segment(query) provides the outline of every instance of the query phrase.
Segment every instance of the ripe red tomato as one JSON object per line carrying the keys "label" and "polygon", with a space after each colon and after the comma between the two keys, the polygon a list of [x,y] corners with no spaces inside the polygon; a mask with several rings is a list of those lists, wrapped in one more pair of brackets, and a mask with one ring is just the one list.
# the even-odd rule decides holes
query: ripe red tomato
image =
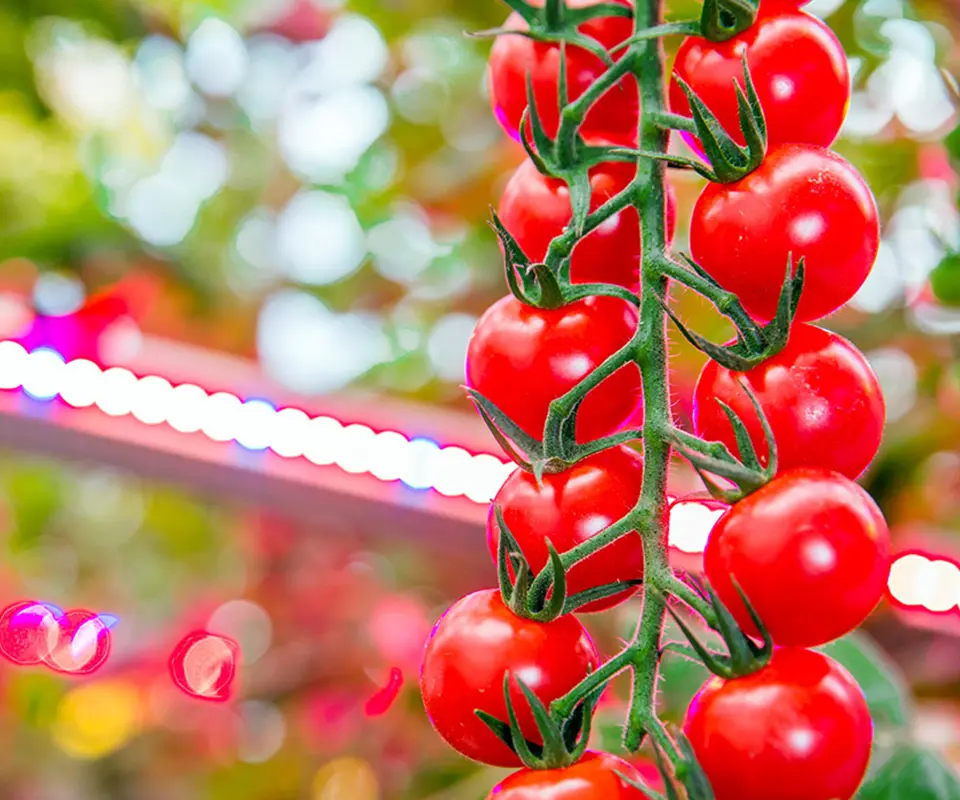
{"label": "ripe red tomato", "polygon": [[622,779],[622,775],[637,783],[644,784],[641,774],[634,766],[611,754],[588,751],[578,763],[564,769],[542,770],[524,769],[508,777],[495,787],[488,796],[488,800],[589,800],[644,800],[648,796]]}
{"label": "ripe red tomato", "polygon": [[[489,85],[493,110],[500,123],[511,136],[517,139],[522,116],[527,106],[527,75],[531,77],[538,112],[547,134],[555,137],[559,124],[558,88],[560,60],[560,48],[558,44],[537,42],[520,35],[500,35],[495,42],[490,55]],[[627,75],[605,93],[587,114],[580,130],[584,136],[597,136],[635,142],[639,115],[639,95],[636,80],[632,75]],[[566,58],[569,99],[576,100],[607,68],[602,60],[583,48],[568,45]],[[600,17],[580,25],[579,30],[609,50],[633,35],[633,21],[624,17]],[[526,24],[518,14],[512,13],[504,25],[510,29],[526,29]],[[596,4],[600,0],[569,0],[568,7],[577,8]],[[623,5],[632,7],[630,0],[613,0]]]}
{"label": "ripe red tomato", "polygon": [[[782,2],[771,5],[768,0],[762,6],[755,24],[742,33],[724,42],[717,43],[698,37],[687,37],[680,47],[673,73],[683,79],[699,96],[733,138],[743,145],[734,81],[744,86],[742,58],[745,53],[758,96],[766,118],[769,147],[795,142],[827,147],[836,139],[846,115],[850,99],[851,87],[847,62],[842,45],[829,27],[814,17]],[[673,80],[669,91],[672,110],[690,116],[689,102],[677,81]]]}
{"label": "ripe red tomato", "polygon": [[801,256],[805,258],[805,286],[798,308],[798,321],[809,321],[826,316],[848,301],[863,284],[875,262],[879,247],[878,209],[871,191],[857,171],[841,157],[825,149],[808,145],[783,145],[770,151],[760,167],[741,181],[731,184],[709,183],[698,198],[691,221],[691,248],[694,259],[727,290],[736,293],[751,314],[763,320],[774,317],[790,253],[795,265]]}
{"label": "ripe red tomato", "polygon": [[872,743],[872,722],[864,695],[853,678],[843,667],[820,652],[794,648],[776,650],[768,667],[746,677],[725,681],[716,677],[706,683],[692,700],[683,728],[712,785],[716,800],[849,800],[853,797],[866,771]]}
{"label": "ripe red tomato", "polygon": [[[505,187],[499,206],[499,215],[504,225],[517,241],[524,253],[534,261],[543,261],[552,240],[564,232],[572,218],[569,190],[566,182],[543,176],[530,161],[526,160],[518,168]],[[635,208],[629,207],[605,222],[577,244],[571,259],[571,280],[575,283],[603,282],[623,286],[634,291],[638,290],[641,252],[641,237],[639,216]],[[599,165],[591,170],[590,177],[592,191],[591,211],[595,210],[626,187],[635,175],[635,165],[621,162],[612,162]],[[667,242],[672,242],[676,225],[677,201],[673,187],[667,183]]]}
{"label": "ripe red tomato", "polygon": [[[567,615],[545,625],[516,616],[503,603],[498,590],[485,590],[468,595],[455,603],[438,621],[427,643],[420,679],[422,698],[433,728],[458,752],[477,761],[498,766],[520,766],[520,760],[474,713],[478,708],[506,722],[507,712],[503,689],[504,675],[508,672],[522,679],[543,703],[548,704],[574,687],[600,664],[598,653],[588,633],[574,615]],[[528,740],[540,741],[532,714],[519,686],[511,681],[511,696],[521,729]]]}
{"label": "ripe red tomato", "polygon": [[796,467],[823,467],[855,479],[865,470],[879,449],[885,418],[885,405],[879,381],[866,359],[854,345],[839,335],[817,327],[802,324],[794,327],[787,345],[780,354],[745,373],[734,372],[711,361],[704,367],[695,390],[694,424],[697,433],[704,438],[725,443],[734,454],[738,452],[732,425],[718,401],[729,405],[745,423],[760,460],[766,465],[768,452],[762,426],[747,392],[739,385],[742,380],[752,389],[771,426],[777,445],[779,474]]}
{"label": "ripe red tomato", "polygon": [[[636,505],[642,487],[643,461],[639,454],[627,447],[618,447],[590,457],[561,473],[544,475],[541,488],[531,473],[519,469],[510,475],[493,501],[501,507],[504,520],[533,569],[539,571],[546,565],[549,555],[544,539],[549,538],[558,552],[562,553],[585,541],[623,517]],[[643,550],[640,534],[633,532],[602,549],[569,570],[567,574],[567,590],[570,595],[620,580],[640,579],[643,575]],[[498,524],[492,506],[487,523],[487,541],[495,562],[500,538]],[[629,597],[633,590],[583,606],[583,612],[597,612],[613,607]]]}
{"label": "ripe red tomato", "polygon": [[720,518],[710,534],[704,556],[704,573],[723,602],[729,607],[740,625],[750,634],[758,633],[732,583],[735,578],[777,645],[785,646],[814,646],[834,640],[857,627],[877,605],[885,590],[890,568],[890,534],[882,513],[865,490],[842,475],[821,469],[792,469],[737,503]]}
{"label": "ripe red tomato", "polygon": [[[480,318],[468,345],[466,369],[467,384],[493,402],[528,434],[538,439],[542,438],[550,402],[564,394],[630,340],[636,330],[637,314],[633,307],[616,298],[591,297],[554,310],[542,310],[526,306],[510,295],[496,303]],[[588,441],[613,433],[630,417],[640,398],[640,380],[638,367],[629,363],[588,394],[580,409],[577,430],[578,440]]]}

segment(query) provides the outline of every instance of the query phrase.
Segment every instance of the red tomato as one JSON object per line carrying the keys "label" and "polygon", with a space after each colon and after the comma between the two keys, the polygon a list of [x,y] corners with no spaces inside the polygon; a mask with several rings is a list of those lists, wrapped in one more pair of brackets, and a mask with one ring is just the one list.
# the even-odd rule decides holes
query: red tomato
{"label": "red tomato", "polygon": [[734,184],[707,184],[696,203],[691,222],[691,248],[694,259],[726,289],[738,295],[749,313],[764,320],[774,317],[790,253],[795,265],[801,256],[805,258],[805,285],[798,311],[799,322],[823,318],[848,301],[864,283],[876,259],[879,247],[879,223],[877,205],[869,188],[854,168],[840,156],[818,147],[806,145],[784,145],[770,151],[759,169]]}
{"label": "red tomato", "polygon": [[588,751],[578,763],[564,769],[544,770],[524,769],[508,777],[495,787],[488,796],[488,800],[580,800],[645,800],[648,796],[622,779],[622,775],[637,783],[643,784],[642,776],[634,766],[611,754]]}
{"label": "red tomato", "polygon": [[703,369],[695,391],[694,423],[697,434],[707,439],[725,443],[733,453],[738,453],[733,428],[719,402],[729,405],[745,423],[762,462],[766,465],[768,453],[762,426],[747,392],[739,384],[745,381],[755,394],[770,423],[777,445],[780,474],[795,467],[823,467],[856,479],[865,469],[879,450],[885,418],[885,405],[879,381],[866,359],[854,345],[839,335],[817,327],[801,324],[793,328],[787,346],[780,354],[745,373],[733,372],[711,361]]}
{"label": "red tomato", "polygon": [[[421,691],[426,711],[434,728],[458,752],[477,761],[498,766],[519,766],[521,760],[473,713],[478,708],[506,722],[507,712],[503,689],[504,674],[520,677],[543,703],[548,704],[569,691],[599,665],[599,656],[591,638],[577,618],[569,614],[545,625],[516,616],[503,604],[498,590],[485,590],[468,595],[457,602],[439,619],[428,641],[421,671]],[[518,685],[511,681],[511,696],[523,734],[531,741],[540,741],[532,713]]]}
{"label": "red tomato", "polygon": [[[500,219],[528,257],[535,261],[543,261],[552,240],[563,233],[571,221],[572,213],[568,187],[566,182],[543,176],[528,159],[522,163],[506,185],[500,201],[499,212]],[[639,217],[635,208],[630,207],[605,222],[577,244],[571,259],[571,280],[575,283],[611,283],[638,291],[641,250],[641,237]],[[599,164],[591,170],[590,179],[592,191],[591,212],[628,186],[635,174],[635,165],[621,162]],[[672,241],[676,226],[677,200],[672,186],[667,183],[667,242]]]}
{"label": "red tomato", "polygon": [[[554,310],[541,310],[527,306],[508,295],[493,305],[479,320],[468,346],[466,369],[467,384],[488,398],[531,436],[541,440],[550,402],[567,392],[631,339],[637,326],[636,309],[617,298],[591,297]],[[576,435],[582,441],[590,441],[615,432],[637,406],[641,391],[639,371],[635,365],[628,364],[587,395],[580,410]]]}
{"label": "red tomato", "polygon": [[[562,473],[544,475],[541,488],[531,473],[519,469],[510,475],[495,498],[494,504],[500,504],[504,520],[533,569],[539,571],[546,565],[549,555],[544,539],[549,538],[558,552],[562,553],[585,541],[626,515],[637,503],[642,486],[643,462],[639,454],[627,447],[618,447],[592,456]],[[620,580],[640,579],[643,575],[643,550],[640,535],[634,532],[609,545],[573,567],[567,574],[567,592],[573,594]],[[487,539],[491,554],[496,562],[500,535],[497,521],[492,506],[487,523]],[[581,611],[596,612],[610,608],[630,597],[631,591],[586,605]]]}
{"label": "red tomato", "polygon": [[882,513],[865,490],[842,475],[825,470],[804,468],[787,472],[739,502],[720,518],[711,532],[704,555],[704,574],[747,633],[758,633],[732,583],[735,578],[777,645],[786,646],[814,646],[834,640],[857,627],[880,602],[890,571],[890,534]]}
{"label": "red tomato", "polygon": [[716,677],[706,683],[695,696],[687,712],[683,729],[713,787],[716,800],[836,800],[851,800],[866,773],[872,742],[872,722],[864,695],[851,675],[840,665],[820,652],[792,648],[776,650],[768,667],[746,677],[726,681]]}
{"label": "red tomato", "polygon": [[[527,106],[527,75],[531,76],[538,113],[548,135],[555,136],[559,125],[558,88],[561,49],[557,44],[537,42],[520,35],[502,35],[496,39],[490,55],[489,85],[493,110],[504,129],[517,140],[522,116]],[[587,114],[580,130],[584,136],[597,135],[618,140],[635,141],[639,114],[639,95],[635,77],[627,75],[605,93]],[[567,45],[568,98],[575,101],[607,68],[602,60],[583,48]],[[633,35],[633,21],[624,17],[604,17],[591,20],[579,26],[581,32],[597,41],[609,50]],[[526,29],[526,24],[518,14],[512,13],[504,25],[510,29]],[[577,8],[596,4],[600,0],[568,0],[568,7]],[[629,0],[613,0],[623,5],[633,7]]]}
{"label": "red tomato", "polygon": [[[847,112],[851,90],[850,77],[843,47],[829,27],[816,18],[784,3],[770,4],[765,2],[755,24],[742,33],[724,42],[717,43],[698,37],[687,37],[679,48],[673,74],[683,79],[699,96],[733,138],[743,145],[734,81],[744,86],[742,58],[745,54],[766,120],[769,147],[795,142],[827,147],[836,139]],[[670,89],[670,105],[676,112],[690,116],[690,106],[679,84],[673,79]]]}

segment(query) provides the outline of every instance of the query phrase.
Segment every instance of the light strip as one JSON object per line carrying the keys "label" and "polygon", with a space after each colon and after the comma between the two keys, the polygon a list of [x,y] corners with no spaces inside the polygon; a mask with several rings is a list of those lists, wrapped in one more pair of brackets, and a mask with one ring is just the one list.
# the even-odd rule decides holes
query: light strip
{"label": "light strip", "polygon": [[51,348],[40,348],[28,353],[20,344],[4,340],[0,344],[0,390],[21,390],[38,401],[61,400],[73,408],[95,407],[113,417],[131,415],[145,425],[165,424],[182,433],[199,433],[216,442],[234,442],[253,452],[269,449],[282,458],[303,458],[319,466],[334,466],[350,474],[367,474],[385,482],[400,482],[413,489],[429,489],[447,497],[465,497],[478,504],[489,504],[515,465],[491,454],[473,454],[458,446],[441,446],[427,438],[409,438],[397,431],[376,431],[362,424],[347,424],[328,416],[311,417],[299,408],[278,408],[259,397],[245,400],[226,392],[209,393],[199,386],[187,383],[175,386],[162,376],[148,375],[141,377],[122,367],[103,369],[85,358],[68,361]]}

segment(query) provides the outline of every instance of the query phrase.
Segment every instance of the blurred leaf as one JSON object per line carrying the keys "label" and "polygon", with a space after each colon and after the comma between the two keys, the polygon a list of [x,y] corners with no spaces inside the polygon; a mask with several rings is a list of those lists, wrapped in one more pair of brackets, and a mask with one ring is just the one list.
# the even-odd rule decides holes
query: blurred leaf
{"label": "blurred leaf", "polygon": [[856,800],[960,800],[960,780],[956,774],[940,757],[929,751],[913,746],[907,746],[898,751],[874,777],[857,793]]}

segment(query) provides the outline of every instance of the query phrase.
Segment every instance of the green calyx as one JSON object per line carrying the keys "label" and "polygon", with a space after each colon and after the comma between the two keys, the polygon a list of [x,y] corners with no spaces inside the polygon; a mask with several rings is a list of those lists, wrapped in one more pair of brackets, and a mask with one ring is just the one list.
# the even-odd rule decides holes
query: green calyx
{"label": "green calyx", "polygon": [[759,0],[704,0],[701,21],[701,29],[703,37],[714,42],[723,42],[745,31],[754,24],[759,10]]}
{"label": "green calyx", "polygon": [[960,253],[949,253],[931,273],[929,277],[931,290],[938,301],[949,306],[960,306]]}
{"label": "green calyx", "polygon": [[662,794],[636,782],[627,776],[617,773],[622,780],[639,791],[650,800],[716,800],[708,778],[699,763],[688,740],[682,732],[675,730],[672,734],[678,745],[679,753],[676,763],[670,766],[661,748],[654,742],[653,750],[657,767],[665,789]]}
{"label": "green calyx", "polygon": [[703,596],[714,609],[716,621],[714,628],[721,636],[727,649],[727,653],[711,651],[674,610],[668,606],[669,612],[686,637],[696,657],[713,673],[725,679],[733,679],[751,674],[763,668],[769,663],[773,650],[773,642],[758,615],[739,585],[733,580],[734,585],[754,624],[761,634],[762,644],[758,644],[744,633],[728,609],[709,585]]}
{"label": "green calyx", "polygon": [[692,272],[681,272],[677,264],[668,264],[669,276],[713,302],[718,311],[733,323],[737,331],[737,340],[731,345],[717,345],[687,328],[667,303],[665,298],[660,298],[667,313],[680,332],[692,345],[725,368],[738,372],[746,372],[780,353],[787,343],[803,289],[805,272],[802,258],[794,270],[792,257],[788,257],[787,269],[774,318],[765,325],[759,325],[746,313],[736,296],[726,291],[701,267],[685,255],[680,255]]}
{"label": "green calyx", "polygon": [[699,139],[710,164],[710,168],[702,167],[697,170],[714,182],[731,183],[741,180],[760,166],[766,154],[767,144],[767,131],[765,117],[744,53],[743,60],[745,92],[735,80],[734,87],[737,97],[740,128],[746,145],[740,146],[722,126],[717,118],[687,83],[677,76],[676,80],[686,95],[691,108],[693,122]]}
{"label": "green calyx", "polygon": [[[515,752],[525,766],[532,769],[560,769],[574,764],[584,756],[589,740],[596,695],[587,696],[567,718],[558,720],[553,717],[532,690],[517,676],[510,677],[509,673],[504,676],[503,689],[509,721],[505,722],[481,710],[476,710],[474,714],[505,744]],[[543,744],[537,744],[526,739],[520,728],[511,691],[511,680],[517,685],[530,709]]]}
{"label": "green calyx", "polygon": [[595,587],[572,595],[568,593],[566,567],[562,558],[548,537],[545,541],[549,556],[548,562],[539,575],[534,572],[505,521],[500,506],[495,504],[494,511],[499,533],[498,556],[497,560],[499,589],[504,602],[516,615],[538,622],[547,623],[591,603],[616,595],[640,585],[641,581],[620,581]]}

